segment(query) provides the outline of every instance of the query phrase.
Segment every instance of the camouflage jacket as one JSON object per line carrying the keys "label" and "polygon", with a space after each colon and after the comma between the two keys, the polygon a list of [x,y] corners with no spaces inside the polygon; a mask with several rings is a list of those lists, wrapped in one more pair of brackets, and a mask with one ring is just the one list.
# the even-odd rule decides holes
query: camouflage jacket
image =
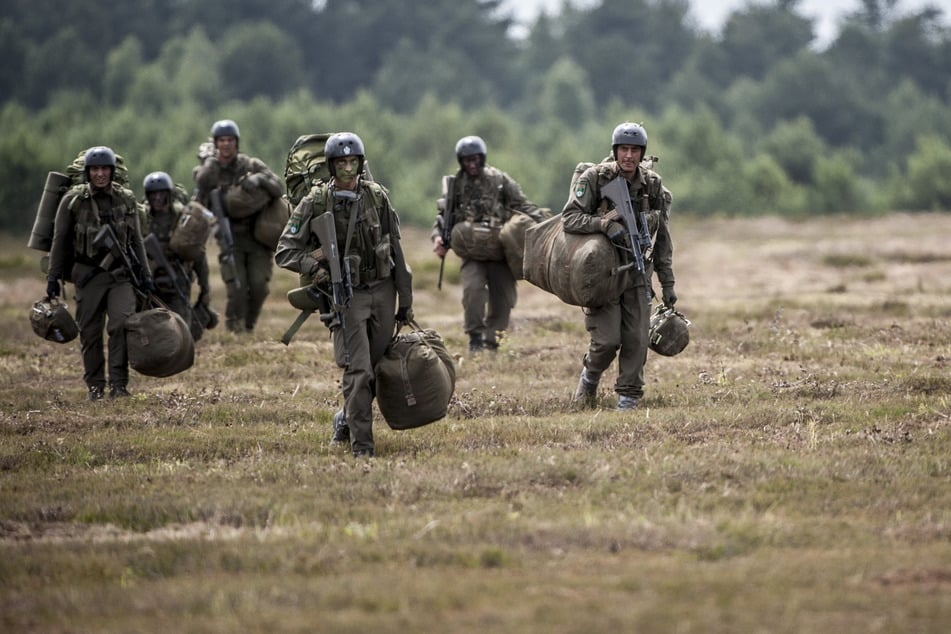
{"label": "camouflage jacket", "polygon": [[[230,164],[223,164],[214,156],[206,158],[202,164],[194,168],[193,177],[197,185],[196,200],[207,208],[211,208],[211,192],[216,188],[221,188],[223,205],[227,204],[224,194],[228,188],[238,183],[241,178],[251,174],[263,174],[261,187],[265,189],[272,197],[280,197],[283,193],[283,186],[279,177],[260,159],[248,156],[242,153],[238,153],[235,159]],[[240,220],[232,220],[232,225],[253,224],[253,219],[247,218]]]}
{"label": "camouflage jacket", "polygon": [[[97,250],[93,245],[95,237],[104,223],[111,225],[119,245],[123,250],[132,254],[143,267],[147,267],[141,231],[139,210],[133,193],[113,181],[106,190],[93,190],[89,184],[75,185],[66,192],[60,202],[54,222],[54,232],[50,253],[48,276],[69,280],[73,279],[73,265],[98,266],[109,252]],[[118,268],[122,263],[114,262],[110,268]]]}
{"label": "camouflage jacket", "polygon": [[[539,206],[527,199],[519,184],[507,174],[487,164],[478,177],[471,177],[461,169],[455,175],[452,225],[464,221],[487,224],[500,227],[517,211],[528,215],[537,221],[543,220],[548,210],[541,211]],[[432,240],[441,235],[445,220],[446,201],[441,197],[437,202],[438,214],[435,221],[431,235]]]}
{"label": "camouflage jacket", "polygon": [[[275,255],[275,262],[281,267],[298,273],[305,279],[314,275],[319,265],[314,253],[321,245],[311,223],[324,213],[333,213],[339,253],[343,257],[351,257],[351,273],[357,280],[357,288],[385,279],[394,279],[400,306],[412,306],[412,275],[402,250],[398,216],[382,186],[375,182],[360,179],[355,200],[334,197],[333,181],[316,185],[295,208],[280,238]],[[348,250],[347,239],[352,215],[354,226]]]}
{"label": "camouflage jacket", "polygon": [[[147,216],[147,224],[143,229],[143,234],[146,238],[150,233],[155,234],[167,259],[174,265],[176,262],[181,265],[181,272],[188,276],[190,285],[193,271],[197,277],[200,289],[209,289],[209,270],[206,256],[203,250],[199,260],[184,260],[170,248],[171,237],[179,223],[184,207],[179,201],[175,200],[171,203],[171,210],[167,213],[154,213],[146,202]],[[160,273],[155,270],[156,278]]]}
{"label": "camouflage jacket", "polygon": [[[649,209],[646,214],[653,243],[649,261],[663,288],[673,286],[675,281],[672,265],[673,247],[669,229],[669,217],[672,198],[670,191],[664,187],[659,174],[641,164],[633,182],[628,182],[630,197],[635,210],[639,211],[642,194],[647,192]],[[585,170],[576,181],[562,212],[565,231],[571,233],[601,233],[601,216],[614,208],[613,202],[601,195],[601,187],[619,176],[618,165],[612,160],[606,160]],[[641,280],[635,279],[635,284],[640,284]]]}

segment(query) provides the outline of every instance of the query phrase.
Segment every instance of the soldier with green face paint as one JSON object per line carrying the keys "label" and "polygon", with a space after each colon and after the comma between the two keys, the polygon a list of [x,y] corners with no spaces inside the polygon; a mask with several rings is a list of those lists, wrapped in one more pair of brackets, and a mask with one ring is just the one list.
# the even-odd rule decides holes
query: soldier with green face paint
{"label": "soldier with green face paint", "polygon": [[[401,248],[399,220],[385,189],[380,185],[361,176],[366,154],[362,140],[354,133],[344,132],[332,135],[326,140],[325,153],[331,176],[329,182],[319,182],[293,211],[278,244],[274,259],[280,267],[296,272],[312,282],[317,291],[332,297],[336,284],[339,318],[328,322],[333,338],[335,361],[344,371],[342,383],[345,407],[334,415],[332,442],[349,442],[354,458],[373,457],[375,450],[372,429],[375,369],[394,334],[396,323],[412,321],[412,275]],[[322,244],[320,237],[327,214],[332,215],[336,244]]]}
{"label": "soldier with green face paint", "polygon": [[642,248],[632,241],[631,234],[638,234],[638,228],[626,226],[624,218],[619,214],[616,202],[604,195],[602,189],[617,178],[622,178],[635,210],[644,210],[650,244],[641,250],[646,269],[644,275],[634,270],[629,276],[630,284],[619,297],[601,307],[584,307],[585,323],[590,338],[575,396],[576,402],[594,407],[601,376],[617,356],[619,367],[614,391],[618,394],[617,408],[623,410],[634,409],[643,395],[645,364],[648,350],[652,291],[647,282],[653,272],[661,283],[663,303],[671,308],[677,300],[672,262],[673,248],[668,226],[672,195],[663,185],[660,176],[644,164],[648,135],[641,124],[626,122],[618,125],[612,135],[612,154],[610,158],[585,170],[575,182],[563,210],[564,231],[579,234],[604,233],[627,259],[633,260],[633,249]]}

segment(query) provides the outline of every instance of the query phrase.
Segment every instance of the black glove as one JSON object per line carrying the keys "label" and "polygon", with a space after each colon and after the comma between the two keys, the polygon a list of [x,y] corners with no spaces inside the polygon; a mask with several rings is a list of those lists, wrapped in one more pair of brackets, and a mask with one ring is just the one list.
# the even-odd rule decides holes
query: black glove
{"label": "black glove", "polygon": [[398,323],[407,323],[413,320],[414,317],[412,308],[408,306],[402,306],[398,308],[395,318]]}
{"label": "black glove", "polygon": [[622,224],[611,220],[608,224],[604,232],[611,242],[618,246],[627,246],[627,232]]}
{"label": "black glove", "polygon": [[52,299],[60,296],[60,285],[58,279],[54,278],[48,278],[46,292],[47,298]]}
{"label": "black glove", "polygon": [[678,298],[672,286],[662,288],[662,300],[664,304],[669,307],[673,307],[677,301]]}
{"label": "black glove", "polygon": [[148,293],[156,293],[156,287],[154,281],[151,277],[144,277],[142,284],[143,290]]}

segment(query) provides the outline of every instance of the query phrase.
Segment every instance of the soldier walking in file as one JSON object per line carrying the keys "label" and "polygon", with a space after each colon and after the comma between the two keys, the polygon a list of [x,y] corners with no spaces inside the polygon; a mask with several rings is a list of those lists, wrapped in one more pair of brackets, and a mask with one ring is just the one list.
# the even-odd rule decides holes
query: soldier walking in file
{"label": "soldier walking in file", "polygon": [[[51,298],[61,295],[63,281],[75,284],[76,319],[79,329],[85,381],[90,401],[102,399],[108,381],[110,398],[128,397],[129,369],[125,330],[126,319],[135,312],[137,302],[133,282],[137,281],[143,291],[150,292],[154,287],[145,255],[136,201],[133,193],[115,183],[116,156],[112,149],[98,145],[87,150],[84,157],[85,183],[73,186],[62,198],[56,213],[47,280],[47,296]],[[108,377],[104,350],[104,328],[108,335]],[[102,244],[109,241],[120,256]],[[109,240],[96,239],[110,231]]]}
{"label": "soldier walking in file", "polygon": [[[241,333],[253,331],[268,293],[273,267],[273,250],[257,241],[253,234],[254,222],[257,215],[274,198],[283,195],[282,182],[263,161],[239,152],[240,131],[234,121],[226,119],[215,122],[211,129],[213,148],[193,172],[197,187],[196,200],[205,207],[225,214],[229,220],[233,239],[234,281],[223,276],[227,289],[226,326],[230,332]],[[255,208],[238,210],[237,200],[256,200]],[[216,209],[220,204],[223,209]]]}
{"label": "soldier walking in file", "polygon": [[[210,291],[208,262],[204,252],[195,260],[185,260],[170,247],[172,235],[180,221],[184,207],[180,200],[173,200],[174,183],[167,172],[157,171],[147,175],[142,183],[145,193],[148,226],[144,228],[147,255],[150,259],[157,296],[168,308],[181,316],[190,327],[193,339],[197,341],[202,337],[204,328],[200,320],[193,314],[190,296],[192,281],[197,279],[199,289],[198,302],[210,310]],[[153,235],[159,253],[153,255],[149,245]]]}
{"label": "soldier walking in file", "polygon": [[[394,334],[396,322],[412,321],[412,275],[405,261],[400,238],[399,220],[384,187],[361,176],[365,157],[364,143],[355,133],[343,132],[329,136],[325,146],[325,154],[331,176],[330,182],[320,182],[294,209],[278,244],[275,259],[279,266],[310,278],[315,287],[326,296],[335,296],[335,318],[330,323],[336,364],[344,370],[342,385],[345,404],[334,416],[333,442],[349,442],[355,458],[373,457],[375,449],[372,431],[372,405],[374,397],[374,367],[381,358]],[[322,242],[317,234],[327,235],[325,218],[332,219],[330,232],[335,240]]]}
{"label": "soldier walking in file", "polygon": [[[437,202],[438,213],[431,234],[435,254],[443,259],[451,247],[462,257],[461,273],[463,316],[463,327],[469,338],[469,350],[474,353],[498,348],[499,339],[508,328],[511,312],[517,301],[516,278],[506,261],[499,235],[502,227],[514,213],[524,213],[536,221],[544,220],[544,214],[536,204],[527,199],[518,183],[506,173],[486,163],[487,148],[483,139],[477,136],[465,136],[456,143],[455,152],[460,169],[452,179],[451,200],[444,197]],[[461,245],[451,243],[452,229],[458,225],[471,229],[470,235],[477,236],[479,254],[462,252]]]}
{"label": "soldier walking in file", "polygon": [[672,195],[663,185],[659,175],[641,163],[645,157],[648,139],[643,125],[627,122],[617,125],[612,134],[612,157],[585,170],[577,180],[563,209],[564,231],[578,234],[603,233],[630,259],[638,244],[632,244],[631,232],[637,233],[637,227],[627,227],[614,202],[602,194],[602,188],[618,177],[623,178],[635,209],[644,209],[651,243],[642,250],[645,272],[630,271],[630,284],[619,297],[603,306],[584,308],[585,323],[590,339],[575,396],[575,401],[594,407],[601,375],[617,356],[619,367],[614,391],[618,394],[617,408],[623,410],[634,409],[643,395],[644,369],[648,350],[652,292],[650,282],[651,272],[655,273],[662,286],[662,298],[665,305],[672,307],[677,300],[672,262],[673,248],[668,226]]}

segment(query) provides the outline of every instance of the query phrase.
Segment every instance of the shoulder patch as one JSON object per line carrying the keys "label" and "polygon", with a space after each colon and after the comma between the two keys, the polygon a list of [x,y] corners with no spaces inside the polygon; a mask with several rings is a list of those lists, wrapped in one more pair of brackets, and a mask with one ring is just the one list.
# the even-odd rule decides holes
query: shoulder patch
{"label": "shoulder patch", "polygon": [[574,194],[576,198],[580,198],[584,196],[587,190],[587,182],[583,179],[579,179],[575,187]]}

